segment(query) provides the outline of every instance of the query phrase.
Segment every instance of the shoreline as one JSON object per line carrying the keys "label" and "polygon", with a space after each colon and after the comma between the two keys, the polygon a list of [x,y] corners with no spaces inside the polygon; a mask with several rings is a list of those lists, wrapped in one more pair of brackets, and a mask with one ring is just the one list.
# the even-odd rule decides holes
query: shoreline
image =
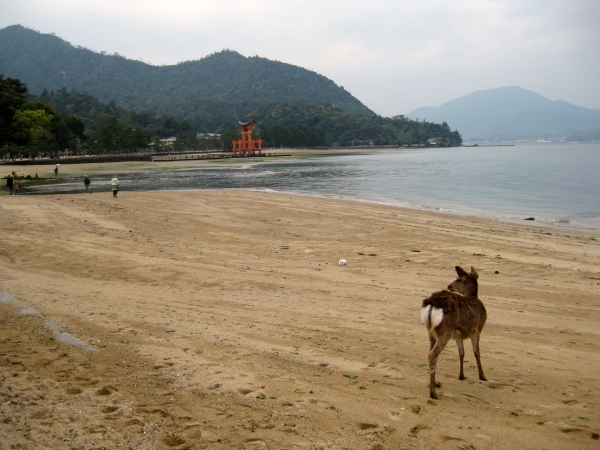
{"label": "shoreline", "polygon": [[[523,226],[530,226],[553,229],[559,231],[570,231],[595,236],[600,236],[600,226],[596,228],[589,228],[593,226],[570,220],[567,222],[557,219],[531,220],[518,217],[509,217],[500,215],[452,210],[415,204],[407,201],[400,201],[396,202],[338,196],[329,196],[291,191],[277,191],[270,189],[214,189],[215,191],[224,190],[236,190],[254,192],[261,192],[277,194],[303,196],[324,199],[338,200],[391,207],[430,213],[446,215],[465,218],[470,218]],[[177,190],[180,191],[193,192],[201,190],[190,190]],[[572,223],[578,226],[571,226]]]}
{"label": "shoreline", "polygon": [[[132,191],[122,190],[123,194],[143,192],[151,193],[168,192],[174,193],[179,192],[206,192],[235,191],[297,196],[318,199],[338,200],[363,204],[384,206],[415,211],[459,217],[467,219],[471,218],[481,220],[523,226],[527,226],[565,232],[571,232],[594,236],[600,236],[600,227],[594,229],[591,225],[570,220],[566,222],[558,219],[530,220],[517,217],[509,217],[498,215],[451,210],[414,204],[407,201],[399,202],[382,201],[340,196],[329,196],[291,191],[278,191],[270,189],[213,188],[209,189],[185,189]],[[24,196],[36,196],[43,197],[57,195],[64,196],[84,194],[84,187],[80,192],[29,194]],[[107,182],[106,191],[94,192],[97,194],[110,193],[110,187]]]}
{"label": "shoreline", "polygon": [[[442,208],[425,206],[411,203],[407,201],[397,202],[384,201],[338,196],[329,196],[291,191],[279,191],[271,189],[213,188],[209,189],[189,189],[130,191],[121,191],[126,195],[133,192],[145,192],[149,193],[168,192],[208,192],[231,191],[241,191],[272,194],[289,195],[319,199],[339,200],[358,203],[385,206],[422,212],[483,220],[523,226],[529,226],[560,231],[567,231],[594,236],[600,236],[600,227],[595,228],[591,225],[571,220],[567,221],[556,219],[530,220],[517,217],[510,217],[481,213],[467,212],[456,210],[447,210]],[[79,195],[84,193],[84,187],[81,192],[26,194],[24,196],[38,196],[43,197],[55,195]],[[106,191],[94,192],[97,194],[110,193],[110,187],[107,183]]]}
{"label": "shoreline", "polygon": [[[551,217],[535,217],[531,222],[526,220],[528,216],[520,216],[482,211],[478,211],[468,207],[461,209],[451,209],[414,203],[407,201],[384,201],[372,199],[331,195],[307,194],[303,192],[264,189],[270,191],[295,195],[307,195],[319,198],[338,198],[350,201],[386,205],[423,211],[428,211],[465,217],[473,217],[495,221],[560,230],[591,234],[596,236],[600,235],[600,219],[595,222],[591,219],[582,222],[575,219],[563,219]],[[120,162],[65,165],[60,167],[59,181],[63,175],[74,176],[87,174],[96,177],[102,175],[142,173],[146,172],[181,171],[199,171],[219,167],[226,171],[234,165],[259,165],[273,163],[267,158],[249,158],[242,160],[191,160],[148,162]],[[389,148],[361,149],[313,150],[291,149],[292,157],[282,157],[281,160],[293,161],[298,159],[328,157],[386,152],[393,152]],[[36,184],[53,185],[47,181],[54,179],[52,166],[41,165],[39,166],[6,166],[5,170],[19,172],[20,168],[31,167],[27,174],[34,174],[38,168],[42,181]],[[26,195],[51,195],[55,192],[49,193]],[[5,187],[0,193],[7,195]],[[80,192],[68,192],[75,195]],[[126,189],[126,180],[123,187]],[[27,187],[26,182],[24,187],[25,191]],[[408,149],[397,149],[403,151]],[[261,188],[256,191],[261,192]]]}

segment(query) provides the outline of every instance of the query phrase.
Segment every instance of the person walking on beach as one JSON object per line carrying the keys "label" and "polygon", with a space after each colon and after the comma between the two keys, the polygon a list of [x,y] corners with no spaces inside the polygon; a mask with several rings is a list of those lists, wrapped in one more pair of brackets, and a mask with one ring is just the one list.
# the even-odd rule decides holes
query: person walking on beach
{"label": "person walking on beach", "polygon": [[85,192],[88,192],[89,194],[89,186],[91,182],[91,181],[87,175],[85,175],[84,178]]}
{"label": "person walking on beach", "polygon": [[55,167],[54,172],[56,177],[57,175],[58,177],[59,167],[58,163]]}
{"label": "person walking on beach", "polygon": [[119,181],[116,175],[114,175],[111,181],[112,188],[113,198],[117,198],[117,196],[119,188]]}
{"label": "person walking on beach", "polygon": [[18,178],[15,178],[13,182],[13,187],[15,192],[14,195],[19,195],[19,188],[20,190],[19,182]]}
{"label": "person walking on beach", "polygon": [[7,185],[6,183],[8,190],[9,188],[10,195],[13,195],[13,189],[14,181],[12,175],[9,175],[7,178]]}

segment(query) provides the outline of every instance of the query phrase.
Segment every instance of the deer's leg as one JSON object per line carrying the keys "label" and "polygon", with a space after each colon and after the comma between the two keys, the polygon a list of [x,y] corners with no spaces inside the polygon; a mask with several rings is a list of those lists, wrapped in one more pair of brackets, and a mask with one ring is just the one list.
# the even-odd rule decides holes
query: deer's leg
{"label": "deer's leg", "polygon": [[430,331],[429,335],[430,347],[430,352],[436,342],[436,337]]}
{"label": "deer's leg", "polygon": [[464,349],[463,340],[457,339],[456,338],[456,342],[459,354],[460,362],[460,367],[459,380],[463,380],[465,379],[463,369],[464,353]]}
{"label": "deer's leg", "polygon": [[436,386],[435,379],[436,365],[439,355],[445,347],[451,336],[450,334],[447,335],[437,336],[436,342],[432,348],[429,353],[430,383],[430,397],[436,399],[438,398],[435,391]]}
{"label": "deer's leg", "polygon": [[433,348],[435,344],[437,339],[433,333],[429,331],[428,330],[428,334],[430,345],[430,353]]}
{"label": "deer's leg", "polygon": [[487,381],[487,380],[484,375],[480,359],[479,342],[479,338],[480,336],[478,332],[477,334],[471,337],[472,345],[473,345],[473,349],[477,364],[478,367],[479,377],[480,380]]}

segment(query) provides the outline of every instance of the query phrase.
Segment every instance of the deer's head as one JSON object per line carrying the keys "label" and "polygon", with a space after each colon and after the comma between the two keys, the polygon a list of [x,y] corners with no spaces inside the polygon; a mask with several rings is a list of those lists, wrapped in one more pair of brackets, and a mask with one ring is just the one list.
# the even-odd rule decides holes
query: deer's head
{"label": "deer's head", "polygon": [[478,293],[478,274],[472,266],[470,274],[460,267],[456,266],[455,268],[458,275],[458,278],[452,283],[448,286],[448,290],[465,296],[473,297],[477,297]]}

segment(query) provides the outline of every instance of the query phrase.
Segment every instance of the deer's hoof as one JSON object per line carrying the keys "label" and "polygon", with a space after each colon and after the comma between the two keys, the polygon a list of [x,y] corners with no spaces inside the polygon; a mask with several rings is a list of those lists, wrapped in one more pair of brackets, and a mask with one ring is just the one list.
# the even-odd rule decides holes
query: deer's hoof
{"label": "deer's hoof", "polygon": [[461,375],[460,377],[459,375],[459,380],[464,380],[467,378],[463,375]]}
{"label": "deer's hoof", "polygon": [[438,397],[436,393],[434,392],[432,393],[430,393],[430,397],[433,399],[438,399]]}

